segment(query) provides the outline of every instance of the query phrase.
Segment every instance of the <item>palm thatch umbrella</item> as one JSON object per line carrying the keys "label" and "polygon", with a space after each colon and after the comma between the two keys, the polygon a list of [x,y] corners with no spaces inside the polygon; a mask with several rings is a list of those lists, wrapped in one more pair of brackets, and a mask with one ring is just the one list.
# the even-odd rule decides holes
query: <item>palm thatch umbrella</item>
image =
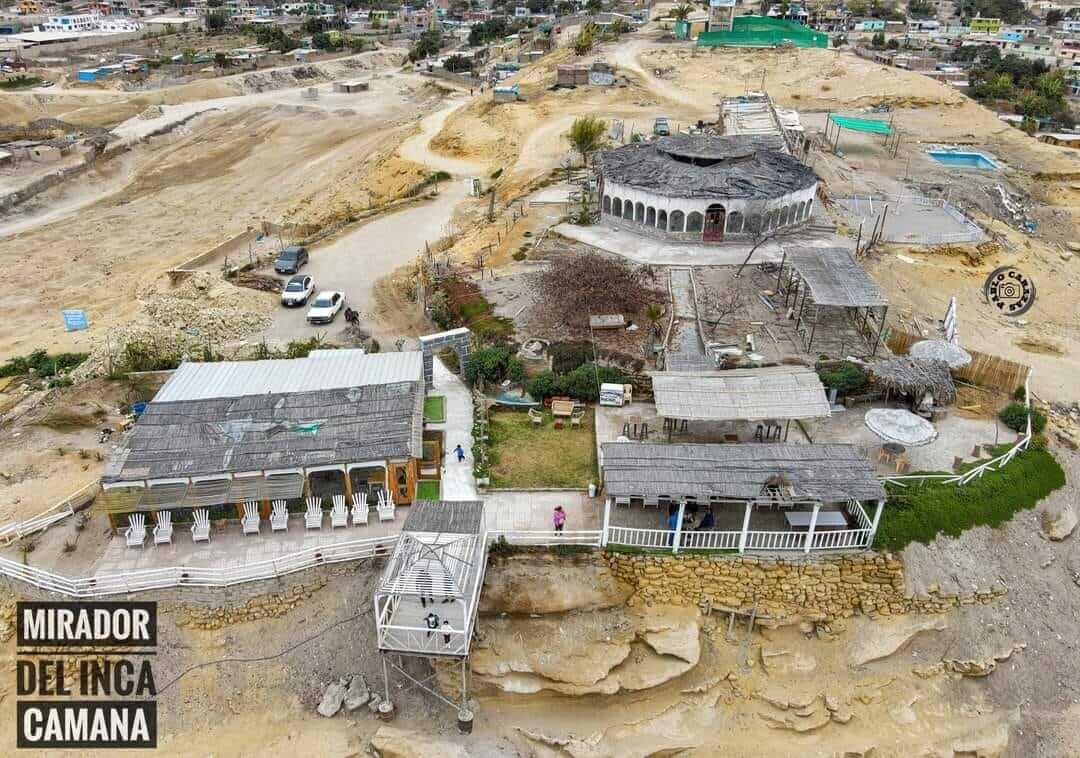
{"label": "palm thatch umbrella", "polygon": [[936,404],[945,405],[953,403],[957,398],[957,391],[948,365],[941,361],[923,361],[906,356],[867,364],[865,368],[875,382],[893,392],[905,393],[919,399],[927,392],[932,392]]}
{"label": "palm thatch umbrella", "polygon": [[869,429],[884,440],[901,444],[907,447],[915,447],[928,444],[936,439],[937,431],[929,421],[904,409],[875,408],[865,412],[864,423]]}
{"label": "palm thatch umbrella", "polygon": [[910,357],[924,361],[940,361],[945,363],[952,369],[959,369],[971,363],[972,357],[969,353],[957,344],[944,340],[937,339],[933,340],[925,340],[918,342],[911,346],[908,353]]}

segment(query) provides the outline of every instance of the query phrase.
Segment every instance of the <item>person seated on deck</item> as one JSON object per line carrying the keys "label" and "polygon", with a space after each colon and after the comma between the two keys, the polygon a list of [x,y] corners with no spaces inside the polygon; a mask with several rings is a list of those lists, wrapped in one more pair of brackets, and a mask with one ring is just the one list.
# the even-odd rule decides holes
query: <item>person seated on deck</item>
{"label": "person seated on deck", "polygon": [[714,529],[715,525],[715,521],[712,509],[710,507],[705,514],[700,524],[696,528],[697,531],[710,530]]}

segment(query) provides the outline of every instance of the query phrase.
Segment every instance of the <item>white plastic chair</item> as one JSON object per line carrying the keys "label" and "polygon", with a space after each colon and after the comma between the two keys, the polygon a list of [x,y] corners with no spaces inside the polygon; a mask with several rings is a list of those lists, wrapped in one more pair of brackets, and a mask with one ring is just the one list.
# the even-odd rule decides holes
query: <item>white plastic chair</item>
{"label": "white plastic chair", "polygon": [[274,500],[272,503],[272,508],[270,520],[272,531],[283,531],[287,530],[288,518],[287,504],[285,500]]}
{"label": "white plastic chair", "polygon": [[305,516],[305,525],[307,529],[321,529],[324,513],[321,506],[321,498],[317,497],[307,497],[306,502],[307,509]]}
{"label": "white plastic chair", "polygon": [[193,540],[194,542],[205,541],[210,542],[210,523],[208,509],[196,509],[193,514],[194,522],[191,528]]}
{"label": "white plastic chair", "polygon": [[353,525],[368,525],[369,509],[366,492],[353,493],[352,520]]}
{"label": "white plastic chair", "polygon": [[129,515],[129,526],[125,531],[126,543],[128,547],[142,547],[146,538],[145,513],[133,513]]}
{"label": "white plastic chair", "polygon": [[349,514],[346,505],[346,499],[344,495],[339,494],[332,496],[331,521],[331,528],[342,527],[348,527]]}
{"label": "white plastic chair", "polygon": [[379,501],[376,507],[380,522],[385,521],[392,521],[395,517],[395,506],[391,494],[384,490],[379,492]]}
{"label": "white plastic chair", "polygon": [[159,511],[156,515],[157,523],[153,530],[153,538],[155,544],[171,544],[172,533],[173,529],[171,521],[171,512],[167,511]]}
{"label": "white plastic chair", "polygon": [[260,518],[257,501],[249,500],[244,502],[244,515],[241,521],[242,531],[244,535],[253,534],[258,534],[260,530]]}

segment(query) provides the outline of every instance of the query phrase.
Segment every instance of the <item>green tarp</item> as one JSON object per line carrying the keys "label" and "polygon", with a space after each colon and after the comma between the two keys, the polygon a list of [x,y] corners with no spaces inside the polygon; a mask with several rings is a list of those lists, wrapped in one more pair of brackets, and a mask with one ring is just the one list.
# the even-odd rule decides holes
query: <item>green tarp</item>
{"label": "green tarp", "polygon": [[855,131],[869,133],[889,135],[893,133],[893,129],[890,123],[882,121],[876,120],[842,116],[830,113],[829,118],[830,121],[840,127]]}

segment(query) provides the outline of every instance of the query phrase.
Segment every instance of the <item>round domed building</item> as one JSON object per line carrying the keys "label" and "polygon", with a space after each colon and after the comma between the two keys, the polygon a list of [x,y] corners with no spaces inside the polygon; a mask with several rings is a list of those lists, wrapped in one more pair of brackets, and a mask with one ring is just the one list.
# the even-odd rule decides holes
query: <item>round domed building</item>
{"label": "round domed building", "polygon": [[786,152],[783,138],[778,135],[691,135],[681,134],[643,143],[632,143],[600,153],[596,162],[601,200],[601,222],[632,231],[679,241],[715,243],[727,240],[744,240],[788,226],[802,224],[810,219],[819,178],[813,170]]}

